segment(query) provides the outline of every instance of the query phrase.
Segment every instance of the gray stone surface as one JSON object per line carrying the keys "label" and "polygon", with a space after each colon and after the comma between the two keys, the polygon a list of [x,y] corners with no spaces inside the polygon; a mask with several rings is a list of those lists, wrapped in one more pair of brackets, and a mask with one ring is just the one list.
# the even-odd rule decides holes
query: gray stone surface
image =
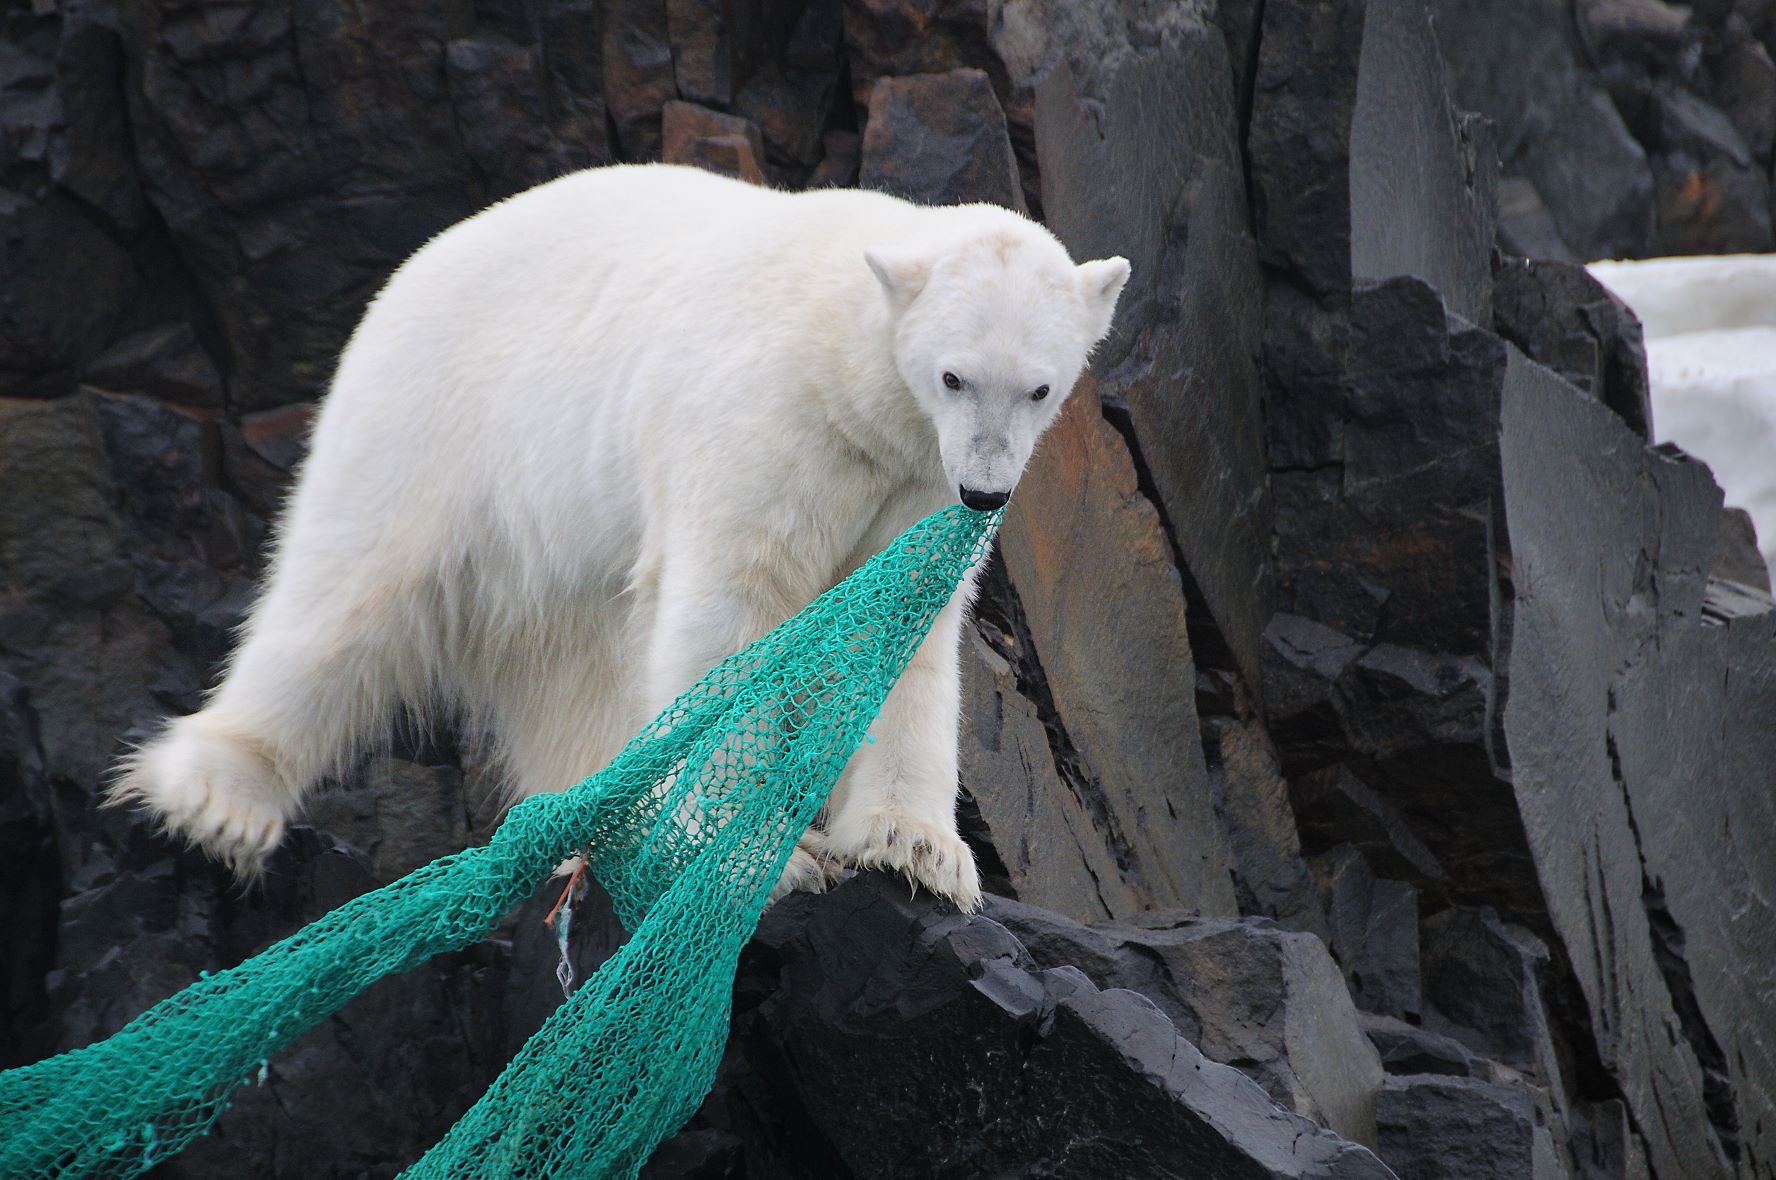
{"label": "gray stone surface", "polygon": [[1141,493],[1123,437],[1104,421],[1089,377],[1073,393],[1012,500],[998,542],[1019,596],[1052,699],[1097,798],[1091,805],[1118,854],[1119,868],[1148,907],[1182,908],[1206,915],[1234,914],[1238,907],[1229,874],[1230,849],[1218,821],[1198,732],[1184,594],[1159,515]]}
{"label": "gray stone surface", "polygon": [[1375,1047],[1384,1070],[1389,1075],[1421,1075],[1430,1074],[1460,1077],[1481,1077],[1486,1072],[1482,1062],[1459,1041],[1392,1017],[1359,1012],[1359,1021]]}
{"label": "gray stone surface", "polygon": [[1422,970],[1426,1008],[1424,1024],[1430,1030],[1453,1037],[1481,1056],[1524,1070],[1557,1070],[1550,1044],[1543,996],[1549,967],[1549,952],[1530,932],[1503,922],[1487,908],[1456,907],[1425,918],[1423,925]]}
{"label": "gray stone surface", "polygon": [[1417,0],[1366,0],[1360,3],[1265,7],[1257,86],[1265,101],[1255,106],[1250,145],[1255,207],[1266,259],[1294,274],[1307,290],[1323,298],[1341,299],[1353,285],[1413,275],[1439,290],[1453,312],[1483,326],[1490,318],[1490,256],[1496,213],[1492,144],[1477,124],[1460,118],[1452,105],[1425,6]]}
{"label": "gray stone surface", "polygon": [[1581,267],[1567,263],[1523,258],[1501,258],[1494,277],[1493,312],[1498,333],[1534,360],[1558,373],[1572,385],[1609,406],[1638,434],[1651,441],[1652,415],[1641,328],[1627,307]]}
{"label": "gray stone surface", "polygon": [[1012,665],[977,635],[966,637],[963,658],[965,728],[961,740],[961,781],[984,826],[983,838],[1006,870],[1005,889],[1022,900],[1085,921],[1132,915],[1143,909],[1140,893],[1122,874],[1112,833],[1098,826],[1080,790],[1089,786],[1065,781],[1058,771],[1048,732],[1033,702],[1019,689]]}
{"label": "gray stone surface", "polygon": [[860,187],[883,190],[925,204],[954,204],[969,201],[985,201],[1023,210],[1022,189],[1002,110],[984,70],[962,69],[945,73],[879,80],[871,92],[868,118],[862,144]]}
{"label": "gray stone surface", "polygon": [[1759,547],[1755,526],[1749,513],[1741,508],[1725,508],[1722,513],[1715,552],[1709,566],[1709,576],[1734,582],[1767,592],[1771,590],[1771,573]]}
{"label": "gray stone surface", "polygon": [[1172,1019],[1181,1034],[1212,1060],[1236,1066],[1262,1085],[1276,1104],[1307,1116],[1358,1142],[1374,1145],[1374,1102],[1383,1072],[1324,944],[1314,935],[1281,930],[1261,919],[1190,919],[1161,912],[1145,914],[1131,922],[1111,922],[1085,927],[1013,902],[995,900],[987,913],[1014,933],[1041,965],[1077,967],[1101,987],[1125,988],[1146,996]]}
{"label": "gray stone surface", "polygon": [[[1506,720],[1517,795],[1547,889],[1548,914],[1564,941],[1593,1018],[1602,1059],[1616,1073],[1657,1175],[1725,1176],[1742,1167],[1757,1175],[1772,1152],[1760,1144],[1776,1125],[1768,1111],[1772,1027],[1767,938],[1765,867],[1724,833],[1759,829],[1767,802],[1768,760],[1761,738],[1748,732],[1723,744],[1719,736],[1741,710],[1770,715],[1776,616],[1754,613],[1722,627],[1705,626],[1699,614],[1721,497],[1703,467],[1682,457],[1643,449],[1616,419],[1537,366],[1515,356],[1504,396],[1502,445],[1518,600]],[[1583,525],[1561,505],[1570,500],[1594,506]],[[1598,556],[1594,563],[1573,563],[1566,556],[1580,545]]]}
{"label": "gray stone surface", "polygon": [[1273,1105],[1263,1090],[1239,1071],[1204,1059],[1151,999],[1117,987],[1100,988],[1074,967],[1042,967],[1006,927],[987,917],[962,917],[910,898],[903,882],[867,873],[824,896],[793,896],[768,914],[743,964],[730,1051],[716,1095],[692,1126],[693,1135],[724,1125],[741,1130],[746,1145],[738,1173],[786,1178],[1098,1174],[1137,1177],[1391,1177],[1370,1152]]}
{"label": "gray stone surface", "polygon": [[1459,1077],[1419,1076],[1387,1079],[1378,1105],[1382,1156],[1403,1180],[1564,1180],[1570,1173],[1557,1154],[1547,1128],[1538,1125],[1533,1098],[1521,1089]]}
{"label": "gray stone surface", "polygon": [[1433,7],[1435,30],[1448,63],[1455,102],[1492,120],[1498,129],[1497,152],[1506,173],[1526,179],[1549,210],[1563,240],[1584,260],[1606,257],[1640,256],[1654,242],[1653,177],[1646,150],[1631,135],[1605,89],[1588,74],[1576,44],[1571,9],[1556,0],[1502,0],[1482,6],[1459,0],[1437,0]]}
{"label": "gray stone surface", "polygon": [[1365,857],[1352,845],[1342,845],[1312,862],[1325,905],[1331,948],[1340,965],[1356,1005],[1365,1012],[1406,1019],[1418,1019],[1422,1009],[1418,890],[1407,882],[1377,877]]}
{"label": "gray stone surface", "polygon": [[[1125,415],[1137,460],[1176,545],[1191,601],[1193,645],[1201,658],[1238,673],[1250,687],[1258,684],[1258,639],[1270,611],[1270,570],[1266,552],[1272,512],[1264,471],[1260,373],[1263,288],[1256,247],[1248,227],[1237,123],[1237,94],[1228,83],[1228,56],[1218,29],[1179,21],[1149,45],[1059,65],[1036,87],[1037,149],[1042,166],[1042,203],[1047,221],[1078,258],[1122,254],[1134,269],[1120,304],[1116,334],[1103,346],[1096,369],[1105,403]],[[1176,117],[1156,122],[1154,110],[1175,111]]]}

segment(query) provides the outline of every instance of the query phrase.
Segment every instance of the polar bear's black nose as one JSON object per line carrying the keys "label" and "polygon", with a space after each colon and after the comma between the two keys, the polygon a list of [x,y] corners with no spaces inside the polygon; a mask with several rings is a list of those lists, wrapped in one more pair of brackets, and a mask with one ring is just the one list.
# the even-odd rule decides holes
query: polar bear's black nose
{"label": "polar bear's black nose", "polygon": [[962,486],[959,490],[962,503],[971,509],[984,512],[1000,508],[1008,502],[1010,492],[982,492]]}

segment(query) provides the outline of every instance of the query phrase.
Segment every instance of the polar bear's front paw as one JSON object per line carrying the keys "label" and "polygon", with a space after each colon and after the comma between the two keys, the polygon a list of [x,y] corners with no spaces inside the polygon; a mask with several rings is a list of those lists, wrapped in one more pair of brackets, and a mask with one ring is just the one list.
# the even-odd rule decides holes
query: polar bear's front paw
{"label": "polar bear's front paw", "polygon": [[892,811],[871,809],[856,817],[846,816],[826,833],[823,844],[828,853],[864,868],[883,868],[898,871],[917,887],[921,885],[949,899],[964,913],[979,911],[982,901],[978,870],[971,850],[949,827]]}
{"label": "polar bear's front paw", "polygon": [[804,836],[792,853],[780,878],[768,896],[767,907],[795,891],[824,892],[834,881],[838,866],[821,854],[817,833],[811,832]]}

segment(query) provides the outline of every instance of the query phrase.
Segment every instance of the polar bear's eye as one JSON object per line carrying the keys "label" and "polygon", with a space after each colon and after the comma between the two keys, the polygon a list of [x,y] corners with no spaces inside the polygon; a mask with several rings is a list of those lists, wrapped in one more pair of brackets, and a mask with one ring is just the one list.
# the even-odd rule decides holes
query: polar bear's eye
{"label": "polar bear's eye", "polygon": [[959,390],[962,386],[961,380],[952,372],[945,371],[942,375],[942,380],[945,386],[952,390]]}
{"label": "polar bear's eye", "polygon": [[1038,402],[1044,400],[1050,392],[1050,388],[1046,383],[1036,388],[1031,394],[1032,400]]}

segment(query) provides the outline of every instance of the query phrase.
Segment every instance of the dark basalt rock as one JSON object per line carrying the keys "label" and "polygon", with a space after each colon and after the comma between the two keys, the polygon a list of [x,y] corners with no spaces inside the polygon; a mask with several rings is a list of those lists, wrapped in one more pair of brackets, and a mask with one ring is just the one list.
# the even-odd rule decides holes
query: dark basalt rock
{"label": "dark basalt rock", "polygon": [[44,773],[27,687],[14,676],[0,673],[0,928],[5,966],[0,975],[0,1069],[26,1063],[47,1054],[49,1046],[41,1043],[42,1031],[51,1015],[44,979],[54,965],[56,912],[61,890],[58,827],[54,795]]}
{"label": "dark basalt rock", "polygon": [[1574,39],[1573,18],[1565,5],[1534,0],[1504,0],[1479,6],[1460,0],[1436,0],[1432,7],[1437,40],[1449,64],[1452,93],[1459,106],[1485,115],[1497,127],[1497,149],[1505,174],[1525,178],[1544,203],[1565,243],[1582,259],[1641,256],[1654,243],[1653,174],[1647,151],[1631,135],[1604,88],[1590,77]]}
{"label": "dark basalt rock", "polygon": [[1653,151],[1655,199],[1663,245],[1674,254],[1768,251],[1772,245],[1771,192],[1767,171],[1723,112],[1689,91],[1660,86],[1651,98],[1647,140]]}
{"label": "dark basalt rock", "polygon": [[1302,843],[1289,785],[1281,772],[1279,759],[1259,720],[1219,716],[1205,718],[1203,735],[1210,782],[1216,793],[1218,814],[1228,835],[1239,913],[1271,918],[1287,929],[1310,932],[1330,938],[1312,874],[1302,857]]}
{"label": "dark basalt rock", "polygon": [[1411,824],[1412,841],[1361,839],[1392,845],[1420,884],[1445,878],[1530,914],[1540,910],[1539,892],[1514,798],[1499,773],[1497,661],[1509,638],[1508,585],[1500,576],[1498,401],[1506,353],[1498,338],[1450,315],[1436,291],[1410,277],[1355,289],[1346,312],[1331,312],[1305,301],[1274,298],[1267,335],[1273,349],[1299,357],[1305,340],[1317,348],[1307,373],[1284,371],[1270,426],[1277,521],[1278,615],[1268,640],[1264,697],[1286,771],[1293,776],[1339,764],[1388,806],[1366,806],[1360,792],[1342,792],[1384,825],[1390,808]]}
{"label": "dark basalt rock", "polygon": [[83,380],[104,390],[141,394],[176,403],[213,408],[223,405],[224,391],[222,379],[188,323],[174,323],[136,332],[114,343],[84,368]]}
{"label": "dark basalt rock", "polygon": [[1721,109],[1733,123],[1755,159],[1767,164],[1776,145],[1776,67],[1767,48],[1756,39],[1740,16],[1729,20],[1724,33],[1725,44],[1713,66],[1716,96]]}
{"label": "dark basalt rock", "polygon": [[1102,988],[1126,988],[1148,998],[1170,1017],[1182,1035],[1213,1060],[1236,1066],[1259,1083],[1279,1106],[1307,1116],[1356,1141],[1374,1144],[1373,1105],[1382,1076],[1323,941],[1313,935],[1280,930],[1264,919],[1198,919],[1152,911],[1127,922],[1107,922],[1085,927],[1032,907],[995,899],[986,912],[1016,936],[1044,967],[1076,967]]}
{"label": "dark basalt rock", "polygon": [[963,663],[965,727],[961,737],[961,780],[978,821],[975,842],[978,862],[990,851],[1005,873],[1001,891],[1035,905],[1085,921],[1140,912],[1144,900],[1119,869],[1116,830],[1098,820],[1079,795],[1088,784],[1064,784],[1049,734],[1036,704],[1021,691],[1013,665],[976,634],[965,641]]}
{"label": "dark basalt rock", "polygon": [[1256,86],[1266,101],[1255,105],[1249,146],[1255,203],[1265,258],[1321,298],[1341,299],[1353,284],[1412,275],[1437,288],[1452,311],[1484,327],[1490,317],[1489,255],[1496,212],[1491,142],[1477,124],[1459,117],[1452,105],[1426,8],[1415,0],[1368,0],[1364,3],[1265,7]]}
{"label": "dark basalt rock", "polygon": [[[1272,1105],[1262,1089],[1236,1070],[1205,1060],[1152,1001],[1132,991],[1099,987],[1073,967],[1041,968],[1007,928],[986,917],[960,917],[927,900],[915,901],[895,878],[868,873],[823,896],[792,896],[769,912],[745,958],[736,994],[734,1034],[717,1092],[693,1126],[693,1135],[733,1127],[745,1143],[734,1176],[860,1177],[1100,1174],[1133,1177],[1390,1177],[1371,1153]],[[672,1160],[689,1154],[696,1169],[707,1166],[707,1152],[667,1150],[646,1173],[654,1177],[709,1173],[668,1171]]]}
{"label": "dark basalt rock", "polygon": [[[1118,869],[1141,908],[1181,908],[1207,915],[1234,915],[1238,902],[1229,876],[1231,850],[1217,815],[1198,730],[1193,678],[1180,672],[1192,667],[1184,594],[1160,516],[1143,495],[1124,437],[1105,421],[1090,377],[1073,392],[1009,507],[999,542],[1054,709],[1064,721],[1067,744],[1077,754],[1083,802],[1116,853]],[[1102,611],[1105,601],[1119,604],[1114,616]],[[1140,643],[1121,642],[1120,635],[1140,634]],[[1099,891],[1108,906],[1116,893]]]}
{"label": "dark basalt rock", "polygon": [[[444,9],[404,2],[352,13],[304,4],[256,8],[238,21],[206,20],[200,11],[149,12],[120,26],[132,84],[127,90],[130,129],[145,189],[226,340],[231,395],[239,408],[260,409],[315,397],[369,296],[395,266],[433,234],[489,201],[563,171],[610,159],[604,131],[607,93],[620,137],[639,138],[651,123],[657,152],[658,105],[649,116],[619,101],[632,74],[616,73],[607,92],[603,65],[641,63],[635,86],[646,90],[646,52],[629,53],[639,29],[611,10],[612,44],[601,66],[598,8],[589,0],[558,4],[523,4],[471,31]],[[223,71],[233,78],[226,118],[216,100]],[[546,56],[533,43],[540,37],[551,45]]]}
{"label": "dark basalt rock", "polygon": [[1538,1126],[1534,1101],[1524,1090],[1463,1077],[1414,1076],[1388,1078],[1378,1104],[1382,1156],[1403,1180],[1434,1180],[1459,1176],[1466,1180],[1561,1180],[1569,1174],[1557,1155],[1547,1128]]}
{"label": "dark basalt rock", "polygon": [[662,115],[663,162],[690,165],[758,184],[764,184],[763,162],[765,153],[763,137],[756,125],[745,119],[727,115],[685,102],[670,101],[665,104]]}
{"label": "dark basalt rock", "polygon": [[1652,417],[1641,328],[1627,307],[1578,265],[1524,258],[1504,258],[1495,269],[1493,310],[1498,333],[1530,357],[1615,411],[1642,438],[1651,442]]}
{"label": "dark basalt rock", "polygon": [[1324,899],[1331,950],[1341,966],[1354,1002],[1363,1012],[1417,1020],[1422,1008],[1418,892],[1410,883],[1377,877],[1366,860],[1348,845],[1316,859],[1314,865]]}
{"label": "dark basalt rock", "polygon": [[1499,210],[1498,245],[1505,256],[1574,263],[1581,261],[1577,253],[1563,238],[1551,212],[1532,182],[1522,176],[1502,176],[1499,185]]}
{"label": "dark basalt rock", "polygon": [[948,73],[879,79],[870,95],[868,119],[862,142],[860,186],[889,192],[925,204],[950,204],[979,200],[1023,210],[1022,192],[1003,114],[986,74],[978,69],[959,69]]}
{"label": "dark basalt rock", "polygon": [[[156,1170],[156,1175],[194,1180],[251,1174],[281,1177],[341,1175],[392,1176],[431,1145],[504,1066],[499,1008],[511,948],[495,940],[383,981],[271,1060],[258,1078],[239,1088],[214,1131]],[[94,858],[73,881],[57,926],[59,969],[51,977],[50,997],[61,1022],[58,1049],[72,1049],[115,1030],[143,1009],[189,983],[201,971],[221,968],[375,885],[366,864],[327,836],[304,829],[279,853],[260,894],[246,903],[224,871],[189,854],[170,856],[158,842],[134,838],[113,858]]]}
{"label": "dark basalt rock", "polygon": [[1347,845],[1377,869],[1439,893],[1450,878],[1432,851],[1419,839],[1407,814],[1358,776],[1349,765],[1338,764],[1296,774],[1290,781],[1290,797],[1295,810],[1304,848],[1313,853],[1337,853]]}
{"label": "dark basalt rock", "polygon": [[1359,1021],[1377,1051],[1384,1070],[1391,1075],[1419,1075],[1430,1074],[1460,1077],[1483,1077],[1483,1065],[1461,1042],[1392,1017],[1360,1012]]}
{"label": "dark basalt rock", "polygon": [[[1765,951],[1748,958],[1740,922],[1763,924],[1760,882],[1770,870],[1717,835],[1751,819],[1743,808],[1764,809],[1768,751],[1760,728],[1722,743],[1720,733],[1743,711],[1776,708],[1776,614],[1748,613],[1711,627],[1700,613],[1721,499],[1704,467],[1680,455],[1642,448],[1616,417],[1515,354],[1504,393],[1501,455],[1511,495],[1506,505],[1518,586],[1506,721],[1516,792],[1547,890],[1548,910],[1594,1018],[1602,1060],[1618,1078],[1657,1175],[1724,1176],[1770,1154],[1766,1060],[1776,1016],[1755,994]],[[1581,520],[1566,504],[1592,505]],[[1593,562],[1571,562],[1574,551],[1593,554]]]}
{"label": "dark basalt rock", "polygon": [[1425,1027],[1458,1040],[1481,1056],[1523,1069],[1532,1069],[1549,1056],[1542,993],[1546,986],[1549,952],[1531,933],[1501,921],[1490,910],[1459,907],[1428,917],[1423,924],[1422,970],[1427,1007]]}
{"label": "dark basalt rock", "polygon": [[[1104,55],[1060,64],[1036,84],[1037,152],[1042,164],[1042,206],[1048,223],[1077,258],[1123,254],[1134,268],[1119,305],[1117,331],[1102,347],[1095,370],[1113,422],[1128,436],[1147,494],[1168,525],[1187,584],[1192,647],[1200,660],[1238,675],[1253,692],[1259,681],[1259,638],[1271,609],[1271,503],[1265,475],[1260,377],[1263,283],[1249,226],[1237,118],[1238,93],[1226,83],[1229,59],[1218,28],[1178,20],[1144,46],[1106,48]],[[1155,124],[1153,110],[1174,110],[1178,117]]]}
{"label": "dark basalt rock", "polygon": [[1709,577],[1735,582],[1767,592],[1771,590],[1770,570],[1760,550],[1754,523],[1746,509],[1724,508],[1721,517],[1715,553],[1709,565]]}

